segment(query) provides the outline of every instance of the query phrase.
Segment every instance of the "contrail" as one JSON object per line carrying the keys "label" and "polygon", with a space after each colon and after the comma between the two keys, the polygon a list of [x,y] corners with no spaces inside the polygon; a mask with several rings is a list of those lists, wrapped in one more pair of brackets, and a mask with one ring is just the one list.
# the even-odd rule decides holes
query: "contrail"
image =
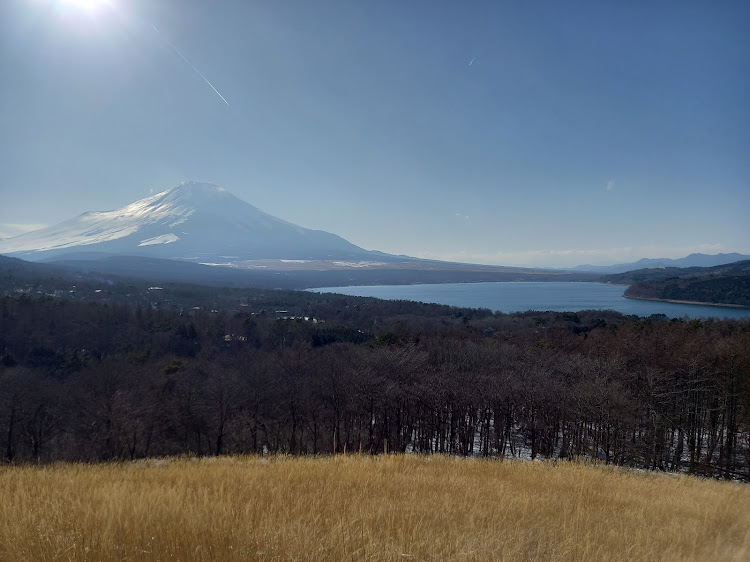
{"label": "contrail", "polygon": [[473,57],[470,62],[468,66],[472,66],[474,62],[476,59],[476,57]]}
{"label": "contrail", "polygon": [[162,40],[168,45],[191,67],[222,100],[228,107],[231,107],[227,100],[199,70],[187,59],[183,53],[163,36],[156,26],[155,27],[152,23],[151,26],[159,35]]}

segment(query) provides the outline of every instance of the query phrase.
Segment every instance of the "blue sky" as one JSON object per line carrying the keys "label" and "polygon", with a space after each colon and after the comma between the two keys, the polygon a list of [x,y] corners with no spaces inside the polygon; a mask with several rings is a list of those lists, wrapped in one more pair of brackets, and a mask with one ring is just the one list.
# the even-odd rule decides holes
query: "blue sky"
{"label": "blue sky", "polygon": [[[116,0],[90,9],[70,0],[4,0],[0,14],[0,237],[67,219],[84,211],[113,209],[186,180],[214,182],[265,211],[300,225],[334,232],[365,248],[432,258],[497,264],[558,266],[629,261],[643,257],[678,257],[691,252],[750,251],[750,4],[746,2],[250,2]],[[227,99],[228,106],[176,52],[170,43]]]}

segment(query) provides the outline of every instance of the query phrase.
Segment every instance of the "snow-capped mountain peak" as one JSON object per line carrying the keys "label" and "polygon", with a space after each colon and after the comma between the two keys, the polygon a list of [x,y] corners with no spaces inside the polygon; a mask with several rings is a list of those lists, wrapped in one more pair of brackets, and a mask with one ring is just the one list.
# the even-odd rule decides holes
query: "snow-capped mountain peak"
{"label": "snow-capped mountain peak", "polygon": [[239,199],[223,188],[215,185],[195,182],[184,182],[175,187],[134,202],[119,209],[101,212],[89,212],[50,227],[0,241],[0,253],[31,259],[40,259],[82,251],[123,255],[138,255],[197,260],[230,254],[240,259],[282,258],[287,259],[339,259],[360,256],[369,253],[333,234],[303,228],[268,214]]}

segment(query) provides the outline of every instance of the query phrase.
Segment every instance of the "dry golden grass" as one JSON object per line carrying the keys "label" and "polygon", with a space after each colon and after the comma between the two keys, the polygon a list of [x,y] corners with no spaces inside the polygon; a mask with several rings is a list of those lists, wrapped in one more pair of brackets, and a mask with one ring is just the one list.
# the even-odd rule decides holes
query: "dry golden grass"
{"label": "dry golden grass", "polygon": [[58,465],[47,467],[8,467],[0,469],[0,560],[183,560],[750,560],[750,486],[678,476],[628,472],[568,463],[501,462],[443,457],[399,456],[376,457],[340,456],[332,458],[249,458],[187,459],[99,465]]}

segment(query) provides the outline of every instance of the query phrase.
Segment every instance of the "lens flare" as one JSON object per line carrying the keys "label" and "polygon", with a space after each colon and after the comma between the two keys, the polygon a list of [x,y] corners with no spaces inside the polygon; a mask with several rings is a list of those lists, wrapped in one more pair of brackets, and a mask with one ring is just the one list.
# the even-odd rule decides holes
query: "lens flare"
{"label": "lens flare", "polygon": [[[88,28],[90,23],[99,24],[103,18],[101,16],[108,12],[123,16],[116,4],[118,0],[30,0],[30,1],[42,2],[56,7],[58,12],[63,12],[61,15],[66,19],[82,20]],[[200,70],[171,42],[166,38],[156,26],[142,19],[143,24],[150,25],[164,43],[176,53],[213,91],[227,106],[231,107],[228,101]],[[80,13],[85,13],[88,17],[80,18]],[[120,18],[125,22],[127,18]]]}

